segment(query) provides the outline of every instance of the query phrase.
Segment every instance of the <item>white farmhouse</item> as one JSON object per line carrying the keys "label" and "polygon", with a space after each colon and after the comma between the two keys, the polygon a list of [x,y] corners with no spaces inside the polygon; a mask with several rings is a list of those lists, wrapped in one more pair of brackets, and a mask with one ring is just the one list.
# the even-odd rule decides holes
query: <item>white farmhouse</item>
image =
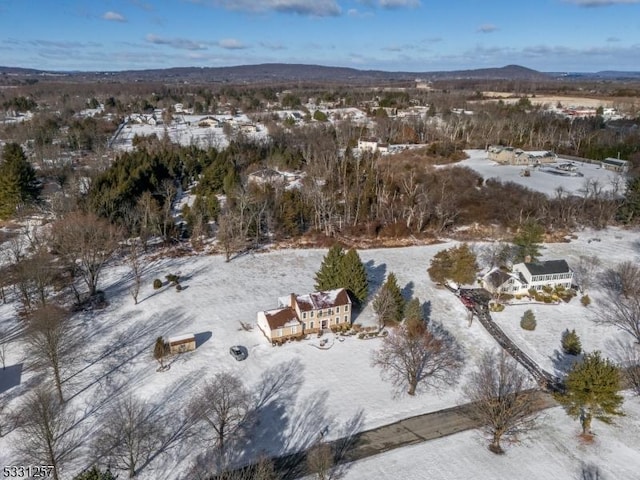
{"label": "white farmhouse", "polygon": [[528,262],[515,264],[511,272],[506,272],[497,268],[492,270],[483,277],[482,282],[484,288],[493,294],[505,293],[512,295],[519,295],[526,294],[531,288],[539,292],[546,286],[553,288],[560,286],[566,289],[570,289],[573,281],[573,272],[569,267],[565,260],[551,260],[542,262]]}

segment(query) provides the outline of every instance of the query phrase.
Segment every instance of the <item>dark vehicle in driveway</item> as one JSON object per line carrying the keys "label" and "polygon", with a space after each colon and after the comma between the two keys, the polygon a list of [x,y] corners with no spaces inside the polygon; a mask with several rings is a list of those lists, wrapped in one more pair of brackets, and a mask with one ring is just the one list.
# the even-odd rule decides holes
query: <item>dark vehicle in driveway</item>
{"label": "dark vehicle in driveway", "polygon": [[236,345],[231,347],[230,348],[230,353],[237,361],[241,361],[247,358],[248,356],[248,352],[245,346]]}

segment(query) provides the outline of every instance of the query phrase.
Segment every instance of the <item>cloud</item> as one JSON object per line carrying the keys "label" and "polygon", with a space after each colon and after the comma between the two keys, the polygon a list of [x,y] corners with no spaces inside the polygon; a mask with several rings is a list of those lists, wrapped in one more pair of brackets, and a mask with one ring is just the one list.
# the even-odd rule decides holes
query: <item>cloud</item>
{"label": "cloud", "polygon": [[102,16],[103,19],[109,21],[121,22],[125,22],[127,21],[125,17],[121,14],[117,12],[111,11],[106,11]]}
{"label": "cloud", "polygon": [[236,39],[232,38],[228,38],[226,39],[222,39],[217,42],[217,46],[224,49],[233,50],[237,50],[249,48]]}
{"label": "cloud", "polygon": [[621,41],[620,38],[611,36],[613,37],[608,37],[606,40],[607,42],[612,43],[620,42]]}
{"label": "cloud", "polygon": [[281,50],[285,50],[288,48],[287,47],[279,43],[277,43],[261,41],[259,44],[262,47],[269,50],[277,51]]}
{"label": "cloud", "polygon": [[567,3],[571,3],[581,7],[599,7],[616,5],[629,4],[636,4],[640,3],[640,0],[563,0]]}
{"label": "cloud", "polygon": [[166,45],[173,48],[178,49],[195,51],[193,50],[205,50],[207,47],[204,42],[197,42],[190,40],[182,38],[165,38],[152,34],[148,34],[145,38],[147,42],[158,45]]}
{"label": "cloud", "polygon": [[492,24],[484,24],[480,26],[479,26],[477,30],[477,32],[482,33],[491,33],[499,29],[498,28],[498,27]]}
{"label": "cloud", "polygon": [[271,11],[309,16],[323,17],[336,16],[341,15],[341,9],[336,0],[188,0],[193,3],[208,4],[215,6],[220,6],[226,9],[231,10],[254,12],[266,12]]}
{"label": "cloud", "polygon": [[387,9],[404,8],[415,8],[420,6],[421,4],[420,0],[378,0],[378,5],[383,8]]}

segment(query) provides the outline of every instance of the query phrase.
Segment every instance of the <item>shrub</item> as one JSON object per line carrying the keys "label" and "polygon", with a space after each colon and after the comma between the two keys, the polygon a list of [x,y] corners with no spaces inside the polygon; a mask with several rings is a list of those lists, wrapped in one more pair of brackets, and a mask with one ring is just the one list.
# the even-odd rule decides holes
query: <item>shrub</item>
{"label": "shrub", "polygon": [[535,316],[532,310],[526,310],[523,315],[520,324],[521,328],[526,330],[531,331],[535,330],[537,324]]}
{"label": "shrub", "polygon": [[180,284],[177,284],[176,287],[176,291],[180,292],[183,288]]}
{"label": "shrub", "polygon": [[169,274],[165,277],[168,282],[172,284],[178,284],[179,280],[179,276],[174,274]]}
{"label": "shrub", "polygon": [[545,304],[549,304],[552,303],[553,299],[553,298],[548,296],[544,296],[544,300],[543,300]]}
{"label": "shrub", "polygon": [[489,304],[490,311],[495,312],[501,312],[503,311],[505,307],[503,304],[493,302]]}
{"label": "shrub", "polygon": [[357,338],[359,339],[363,339],[365,338],[365,334],[366,333],[362,332],[358,334]]}
{"label": "shrub", "polygon": [[585,307],[589,306],[591,304],[591,300],[589,296],[587,295],[583,295],[580,300],[582,305]]}
{"label": "shrub", "polygon": [[579,355],[582,351],[581,342],[579,337],[574,330],[569,331],[568,329],[563,332],[561,340],[561,345],[564,352],[569,355]]}
{"label": "shrub", "polygon": [[156,278],[153,282],[153,288],[156,290],[161,288],[162,286],[163,285],[161,280]]}

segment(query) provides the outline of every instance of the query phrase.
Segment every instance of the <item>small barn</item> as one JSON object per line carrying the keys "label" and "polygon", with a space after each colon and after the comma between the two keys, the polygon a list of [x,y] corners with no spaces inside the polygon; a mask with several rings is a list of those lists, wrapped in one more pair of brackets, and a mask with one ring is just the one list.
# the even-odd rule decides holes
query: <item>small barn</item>
{"label": "small barn", "polygon": [[175,354],[188,352],[196,349],[196,342],[194,334],[185,334],[168,338],[166,342],[169,348],[170,354]]}

